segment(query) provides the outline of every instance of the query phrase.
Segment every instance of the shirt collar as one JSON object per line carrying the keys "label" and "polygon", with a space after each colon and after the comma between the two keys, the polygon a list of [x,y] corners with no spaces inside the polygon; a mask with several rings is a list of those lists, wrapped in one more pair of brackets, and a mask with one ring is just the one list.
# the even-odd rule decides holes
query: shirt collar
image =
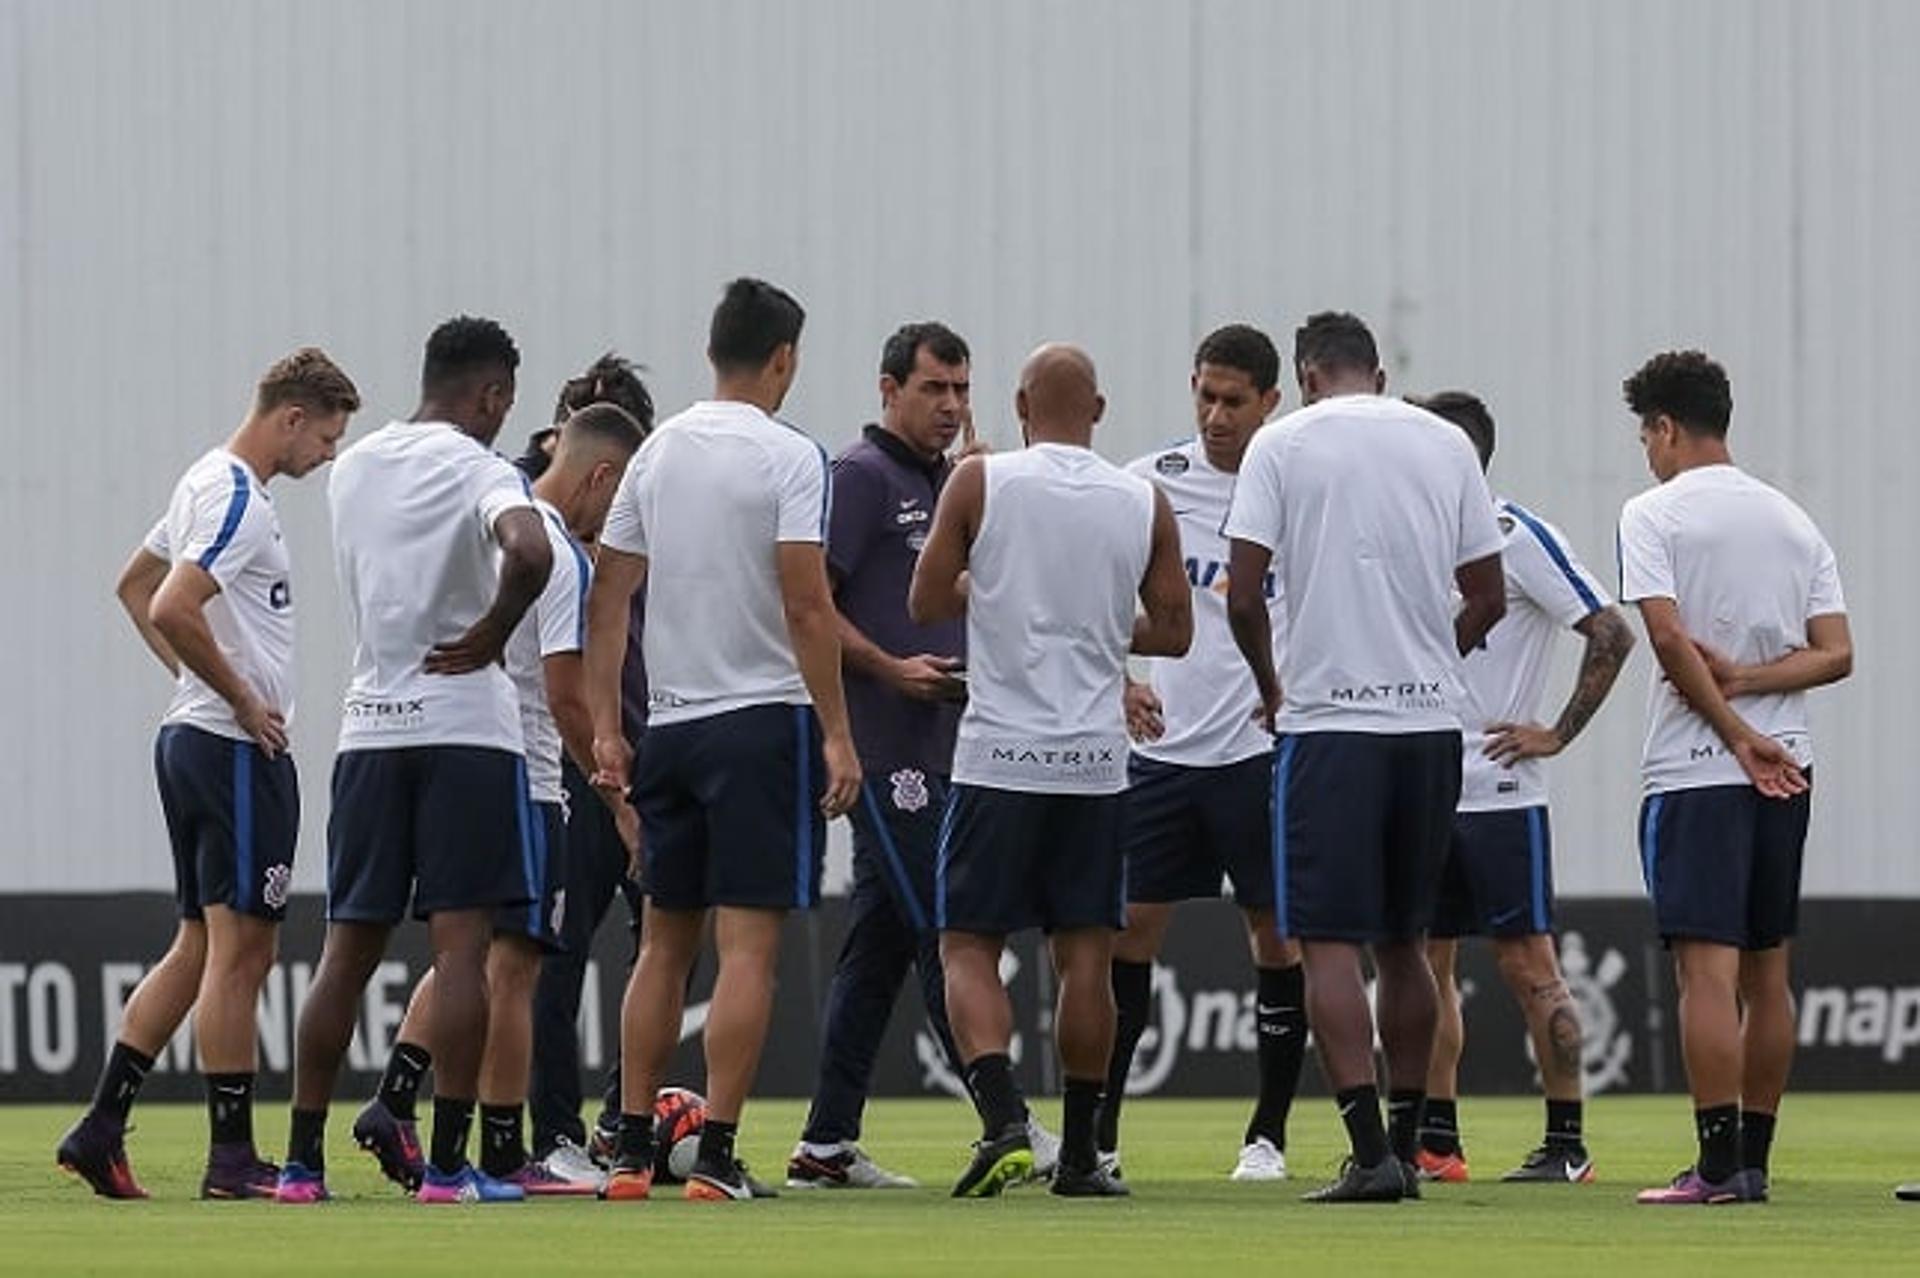
{"label": "shirt collar", "polygon": [[877,424],[868,424],[863,429],[863,437],[896,462],[919,471],[937,486],[951,469],[951,463],[944,455],[930,462],[891,432]]}

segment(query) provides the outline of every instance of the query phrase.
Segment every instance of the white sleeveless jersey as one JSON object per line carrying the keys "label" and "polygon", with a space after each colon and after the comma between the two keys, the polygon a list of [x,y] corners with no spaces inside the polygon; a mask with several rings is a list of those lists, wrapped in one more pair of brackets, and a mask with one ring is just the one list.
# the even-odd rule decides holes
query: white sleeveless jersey
{"label": "white sleeveless jersey", "polygon": [[1153,487],[1082,448],[1042,443],[1018,453],[986,457],[984,511],[970,554],[968,616],[969,700],[960,726],[953,775],[956,782],[1014,791],[1069,794],[1113,794],[1125,789],[1128,747],[1123,704],[1124,680],[1139,589],[1150,557],[1154,508]]}

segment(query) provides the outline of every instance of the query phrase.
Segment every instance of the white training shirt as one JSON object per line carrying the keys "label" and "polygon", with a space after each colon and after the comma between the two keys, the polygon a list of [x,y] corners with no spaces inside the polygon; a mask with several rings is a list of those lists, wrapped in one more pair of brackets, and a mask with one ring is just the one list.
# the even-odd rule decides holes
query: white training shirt
{"label": "white training shirt", "polygon": [[459,638],[485,613],[497,594],[500,561],[494,526],[503,513],[532,505],[526,481],[507,461],[445,422],[395,422],[380,428],[344,451],[333,465],[329,488],[337,574],[354,650],[338,748],[343,751],[434,745],[490,747],[518,753],[522,750],[518,698],[508,674],[498,665],[462,675],[427,674],[421,666],[432,646]]}
{"label": "white training shirt", "polygon": [[[290,582],[290,562],[276,514],[263,484],[245,463],[223,447],[205,453],[176,483],[167,512],[145,538],[145,549],[159,559],[194,562],[211,576],[221,589],[204,604],[203,613],[218,648],[238,677],[269,707],[291,722],[294,702],[293,660],[295,628]],[[250,739],[237,723],[231,706],[182,662],[175,690],[162,724],[187,724],[234,740]]]}
{"label": "white training shirt", "polygon": [[970,554],[967,618],[969,696],[958,732],[953,773],[956,782],[1012,791],[1069,794],[1114,794],[1125,789],[1128,744],[1123,702],[1125,672],[1139,593],[1151,552],[1155,492],[1149,483],[1106,462],[1087,448],[1038,443],[1020,452],[985,457],[983,514]]}
{"label": "white training shirt", "polygon": [[780,543],[824,544],[830,485],[827,455],[811,437],[742,401],[704,401],[671,418],[651,434],[629,464],[602,531],[602,545],[647,558],[647,622],[642,637],[649,687],[650,723],[657,726],[709,717],[759,704],[811,704],[787,630],[776,551]]}
{"label": "white training shirt", "polygon": [[1224,533],[1268,547],[1289,615],[1285,659],[1279,674],[1285,701],[1276,726],[1280,732],[1339,731],[1403,734],[1459,728],[1462,705],[1454,627],[1456,567],[1499,552],[1502,542],[1487,487],[1472,445],[1458,427],[1404,401],[1376,395],[1342,395],[1300,409],[1255,434],[1243,462]]}
{"label": "white training shirt", "polygon": [[[1786,495],[1728,463],[1690,469],[1626,502],[1620,518],[1619,541],[1623,601],[1674,598],[1686,633],[1742,664],[1767,664],[1807,645],[1807,621],[1813,617],[1846,612],[1834,554],[1811,518]],[[1648,794],[1708,786],[1749,784],[1745,773],[1706,721],[1658,674],[1650,686],[1648,734],[1643,759],[1643,786]],[[1814,762],[1804,692],[1733,698],[1732,707],[1752,728],[1781,742],[1804,769]]]}
{"label": "white training shirt", "polygon": [[562,739],[548,702],[544,659],[559,654],[585,651],[585,602],[591,579],[591,564],[555,507],[535,497],[534,504],[545,526],[552,555],[552,569],[546,585],[511,636],[506,651],[506,666],[518,696],[530,798],[537,803],[563,804],[565,800],[562,782]]}
{"label": "white training shirt", "polygon": [[[1167,497],[1179,528],[1185,570],[1193,589],[1193,638],[1185,657],[1147,659],[1148,678],[1163,706],[1164,733],[1157,741],[1133,743],[1134,753],[1157,762],[1194,767],[1226,766],[1273,751],[1273,740],[1253,718],[1259,702],[1256,686],[1234,639],[1227,616],[1229,542],[1222,532],[1237,475],[1211,466],[1201,442],[1196,437],[1174,447],[1139,458],[1125,469],[1153,483]],[[1274,573],[1268,573],[1266,588],[1276,664],[1283,658],[1287,618]]]}
{"label": "white training shirt", "polygon": [[1506,767],[1485,757],[1486,731],[1493,724],[1535,721],[1554,645],[1562,633],[1612,602],[1594,575],[1572,553],[1560,530],[1512,501],[1497,502],[1497,522],[1506,539],[1501,554],[1508,608],[1481,646],[1463,659],[1461,672],[1467,693],[1463,721],[1463,782],[1458,809],[1464,813],[1532,808],[1547,803],[1546,761],[1533,757]]}

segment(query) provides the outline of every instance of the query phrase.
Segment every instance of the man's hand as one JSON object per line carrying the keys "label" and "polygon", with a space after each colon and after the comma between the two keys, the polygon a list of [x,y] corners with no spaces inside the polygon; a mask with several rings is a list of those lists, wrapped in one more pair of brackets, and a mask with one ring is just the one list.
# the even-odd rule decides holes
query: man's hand
{"label": "man's hand", "polygon": [[634,756],[632,748],[622,735],[608,736],[595,736],[593,744],[595,771],[589,781],[618,814],[619,807],[626,803]]}
{"label": "man's hand", "polygon": [[1163,704],[1150,684],[1127,680],[1123,701],[1128,733],[1134,741],[1144,743],[1158,740],[1165,732]]}
{"label": "man's hand", "polygon": [[1525,759],[1553,757],[1562,751],[1566,744],[1556,729],[1535,723],[1496,723],[1488,729],[1488,739],[1482,753],[1492,761],[1508,768]]}
{"label": "man's hand", "polygon": [[1751,733],[1732,746],[1732,752],[1755,787],[1765,797],[1779,799],[1790,798],[1805,792],[1809,787],[1804,775],[1790,753],[1780,742],[1758,733]]}
{"label": "man's hand", "polygon": [[950,673],[963,667],[961,661],[954,658],[923,654],[900,659],[893,665],[891,683],[895,690],[912,699],[927,701],[960,701],[967,697],[967,684]]}
{"label": "man's hand", "polygon": [[1275,721],[1284,703],[1284,694],[1279,684],[1275,683],[1269,692],[1263,697],[1260,705],[1256,706],[1250,717],[1269,734],[1275,733]]}
{"label": "man's hand", "polygon": [[963,413],[958,449],[952,456],[952,460],[956,463],[970,457],[990,454],[992,450],[990,446],[978,438],[970,405]]}
{"label": "man's hand", "polygon": [[289,743],[284,717],[250,693],[234,711],[237,723],[270,759],[286,751]]}
{"label": "man's hand", "polygon": [[434,645],[423,662],[423,669],[429,674],[454,675],[470,673],[501,662],[510,631],[501,630],[484,616],[458,639]]}
{"label": "man's hand", "polygon": [[851,737],[829,735],[823,739],[823,755],[827,773],[827,783],[820,801],[821,811],[831,820],[849,811],[857,801],[862,781],[862,772]]}
{"label": "man's hand", "polygon": [[1705,643],[1696,639],[1692,644],[1700,655],[1723,694],[1730,699],[1745,693],[1742,668],[1725,654]]}

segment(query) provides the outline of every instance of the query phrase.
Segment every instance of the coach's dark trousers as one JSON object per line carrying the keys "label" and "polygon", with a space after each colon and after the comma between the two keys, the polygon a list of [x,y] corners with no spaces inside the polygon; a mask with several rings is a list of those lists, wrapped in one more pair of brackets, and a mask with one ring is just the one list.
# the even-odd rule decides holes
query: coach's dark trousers
{"label": "coach's dark trousers", "polygon": [[854,875],[848,927],[827,998],[819,1078],[803,1140],[819,1144],[858,1140],[876,1058],[908,969],[916,969],[929,1021],[957,1075],[962,1069],[948,1023],[937,933],[933,927],[933,890],[938,828],[947,786],[929,777],[926,794],[913,796],[913,810],[904,810],[888,789],[883,779],[867,784],[853,813]]}
{"label": "coach's dark trousers", "polygon": [[[534,1153],[539,1158],[552,1151],[562,1135],[577,1145],[586,1145],[586,1130],[581,1118],[582,1072],[577,1027],[586,966],[594,936],[616,896],[625,895],[637,939],[640,900],[636,886],[627,878],[627,857],[609,811],[569,757],[563,763],[563,783],[569,799],[567,878],[562,933],[566,951],[544,957],[534,999],[532,1064],[529,1097]],[[617,1037],[607,1087],[612,1096],[618,1093]]]}

